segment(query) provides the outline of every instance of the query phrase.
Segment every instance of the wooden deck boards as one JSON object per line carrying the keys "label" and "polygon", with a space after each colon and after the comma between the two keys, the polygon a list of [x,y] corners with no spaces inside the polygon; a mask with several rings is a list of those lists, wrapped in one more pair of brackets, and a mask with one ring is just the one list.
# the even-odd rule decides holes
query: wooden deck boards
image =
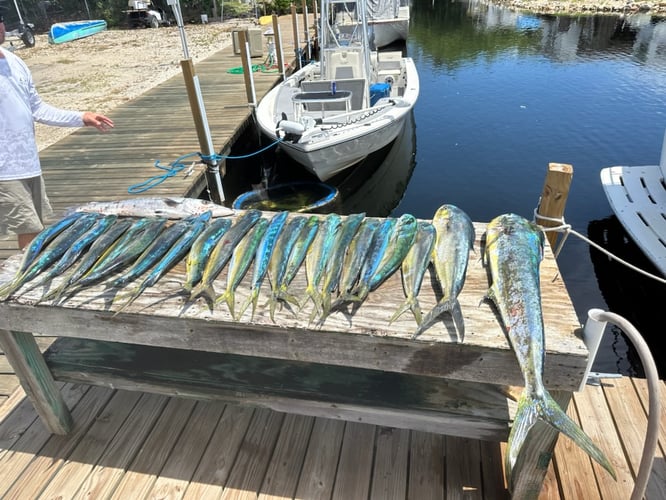
{"label": "wooden deck boards", "polygon": [[[67,436],[49,435],[20,387],[0,408],[0,498],[259,498],[413,499],[472,498],[499,499],[508,497],[502,477],[503,444],[357,423],[286,414],[269,410],[70,384],[64,384],[63,391],[78,424],[74,432]],[[575,396],[569,412],[611,457],[618,473],[618,482],[613,481],[564,436],[560,439],[540,498],[617,500],[629,498],[642,447],[647,408],[645,379],[606,379],[601,386],[589,386]],[[646,497],[655,500],[666,498],[666,410],[662,409],[660,443]],[[662,400],[666,399],[666,384],[661,383]]]}

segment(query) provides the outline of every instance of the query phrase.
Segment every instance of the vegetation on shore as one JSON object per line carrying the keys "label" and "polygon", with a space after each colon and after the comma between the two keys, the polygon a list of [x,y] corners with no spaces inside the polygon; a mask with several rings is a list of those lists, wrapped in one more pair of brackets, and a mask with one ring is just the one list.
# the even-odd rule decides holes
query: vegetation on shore
{"label": "vegetation on shore", "polygon": [[520,0],[493,0],[494,3],[515,9],[544,14],[624,14],[647,13],[660,17],[666,17],[666,0],[647,1],[635,0]]}

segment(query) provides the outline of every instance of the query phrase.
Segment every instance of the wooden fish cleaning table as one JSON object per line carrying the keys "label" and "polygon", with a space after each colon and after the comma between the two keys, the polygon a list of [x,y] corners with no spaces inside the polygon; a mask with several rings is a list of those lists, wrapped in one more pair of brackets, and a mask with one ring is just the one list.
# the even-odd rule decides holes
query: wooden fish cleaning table
{"label": "wooden fish cleaning table", "polygon": [[[264,279],[257,312],[251,321],[249,307],[239,322],[232,319],[225,303],[217,304],[212,311],[202,298],[188,305],[178,293],[186,273],[182,262],[124,311],[116,315],[111,302],[116,292],[101,285],[82,291],[61,305],[34,304],[42,295],[42,287],[0,303],[0,343],[39,415],[52,433],[69,433],[73,421],[54,381],[65,381],[202,399],[216,399],[294,413],[354,421],[492,441],[506,441],[516,404],[506,396],[508,386],[523,386],[523,378],[492,305],[482,301],[489,283],[481,258],[480,241],[486,226],[475,222],[476,240],[460,300],[466,328],[464,342],[458,342],[449,315],[416,339],[411,338],[416,325],[410,311],[389,326],[388,319],[404,298],[399,270],[371,294],[353,315],[337,310],[321,324],[309,324],[311,301],[300,312],[278,307],[273,324],[266,304],[270,289],[269,278]],[[543,311],[546,333],[545,384],[564,409],[584,376],[588,354],[572,304],[562,280],[557,278],[557,264],[548,246],[541,266]],[[515,493],[539,491],[558,435],[547,426],[539,423],[531,432],[523,451],[524,467],[514,471]],[[427,271],[419,297],[424,313],[436,303],[434,274]],[[31,331],[59,337],[47,352],[41,354]],[[0,284],[11,280],[22,256],[15,255],[0,270]],[[236,304],[239,308],[249,293],[252,268],[237,290]],[[303,265],[289,290],[303,297],[306,279]],[[224,290],[226,269],[216,280],[217,294]]]}

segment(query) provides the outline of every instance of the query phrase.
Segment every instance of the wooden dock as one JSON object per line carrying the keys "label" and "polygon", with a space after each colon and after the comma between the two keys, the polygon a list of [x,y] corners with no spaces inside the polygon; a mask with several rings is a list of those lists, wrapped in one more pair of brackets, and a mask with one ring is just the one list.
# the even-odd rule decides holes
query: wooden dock
{"label": "wooden dock", "polygon": [[[71,434],[51,435],[21,388],[3,354],[0,360],[0,463],[0,498],[266,498],[347,499],[508,498],[502,467],[505,443],[372,424],[363,419],[348,421],[214,401],[199,401],[170,394],[155,394],[69,382],[56,382],[75,424]],[[177,77],[109,115],[118,123],[125,115],[134,132],[121,139],[84,130],[75,133],[41,153],[48,171],[47,189],[56,210],[85,201],[123,198],[128,186],[156,174],[151,164],[157,159],[173,158],[199,149],[181,79]],[[565,499],[629,499],[637,471],[646,425],[647,392],[645,380],[623,377],[604,379],[601,386],[589,386],[574,395],[567,412],[608,455],[619,477],[616,483],[565,437],[558,441],[540,498]],[[249,116],[247,108],[221,104],[211,95],[237,102],[244,83],[214,80],[227,74],[219,70],[240,64],[228,48],[197,65],[215,144],[221,146],[234,140]],[[662,408],[660,443],[646,495],[647,499],[666,499],[666,409]],[[172,178],[151,191],[151,195],[189,196],[203,189],[203,175]],[[81,320],[76,328],[86,335],[102,335],[102,330]],[[79,311],[75,307],[64,315],[53,308],[49,328]],[[18,310],[22,327],[40,318],[30,318],[28,306]],[[468,306],[480,288],[480,283],[465,289]],[[37,344],[42,351],[51,344],[52,338],[37,336]],[[499,376],[516,381],[515,367]],[[274,76],[266,76],[263,93],[274,83]],[[556,383],[568,384],[563,369]],[[661,383],[662,401],[666,401],[666,384]],[[167,112],[163,106],[164,100],[173,100]],[[17,253],[7,244],[5,256]],[[146,151],[146,139],[157,147]],[[554,309],[550,320],[557,321],[558,312]],[[397,277],[391,287],[399,289]]]}

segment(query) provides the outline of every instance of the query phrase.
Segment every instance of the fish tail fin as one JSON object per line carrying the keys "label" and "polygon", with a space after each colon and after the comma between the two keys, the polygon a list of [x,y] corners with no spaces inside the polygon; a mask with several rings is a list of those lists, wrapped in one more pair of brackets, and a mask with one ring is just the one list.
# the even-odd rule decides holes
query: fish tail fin
{"label": "fish tail fin", "polygon": [[269,298],[269,311],[271,320],[275,323],[275,319],[274,316],[277,304],[278,304],[278,299],[279,295],[277,291],[273,292],[271,292],[271,294]]}
{"label": "fish tail fin", "polygon": [[322,311],[320,316],[322,320],[324,319],[330,314],[332,305],[332,298],[330,293],[324,293],[321,298]]}
{"label": "fish tail fin", "polygon": [[283,288],[278,291],[278,299],[296,306],[300,307],[300,303],[298,299],[295,295],[288,293],[287,288]]}
{"label": "fish tail fin", "polygon": [[248,296],[246,300],[241,307],[239,312],[238,319],[240,319],[251,303],[252,307],[251,319],[253,318],[256,308],[258,300],[259,290],[258,288],[252,288],[250,295]]}
{"label": "fish tail fin", "polygon": [[134,291],[122,294],[117,294],[114,298],[112,302],[113,305],[120,304],[124,299],[124,303],[114,312],[113,316],[115,316],[121,312],[134,301],[139,294],[139,287],[135,287]]}
{"label": "fish tail fin", "polygon": [[510,487],[512,486],[512,472],[518,465],[519,454],[528,436],[529,432],[539,418],[568,437],[594,460],[607,470],[612,477],[616,479],[615,471],[603,452],[599,449],[585,433],[560,407],[548,392],[544,390],[544,397],[538,401],[530,397],[527,391],[520,397],[516,414],[508,440],[505,461],[505,465]]}
{"label": "fish tail fin", "polygon": [[562,409],[547,391],[545,391],[545,404],[538,407],[541,409],[539,416],[540,418],[571,439],[596,462],[609,472],[613,479],[617,479],[613,466],[605,455],[594,443],[581,427],[572,420]]}
{"label": "fish tail fin", "polygon": [[413,301],[409,298],[407,298],[396,310],[390,318],[389,320],[389,324],[391,324],[395,321],[403,314],[412,307],[412,303]]}
{"label": "fish tail fin", "polygon": [[214,289],[211,284],[202,283],[195,287],[190,294],[189,301],[191,302],[200,297],[204,297],[209,303],[214,303],[216,298],[216,294]]}
{"label": "fish tail fin", "polygon": [[451,313],[454,324],[460,338],[460,342],[464,342],[464,338],[465,330],[464,321],[460,304],[457,299],[452,299]]}
{"label": "fish tail fin", "polygon": [[455,307],[457,300],[455,299],[446,298],[441,300],[426,314],[415,333],[413,334],[412,338],[415,338],[432,326],[433,326],[438,319],[443,313],[451,311]]}
{"label": "fish tail fin", "polygon": [[4,300],[8,298],[18,289],[19,289],[22,284],[25,273],[21,275],[16,277],[6,284],[0,287],[0,301]]}
{"label": "fish tail fin", "polygon": [[235,316],[235,292],[230,287],[215,299],[215,305],[224,301],[227,305],[232,318],[236,319]]}

